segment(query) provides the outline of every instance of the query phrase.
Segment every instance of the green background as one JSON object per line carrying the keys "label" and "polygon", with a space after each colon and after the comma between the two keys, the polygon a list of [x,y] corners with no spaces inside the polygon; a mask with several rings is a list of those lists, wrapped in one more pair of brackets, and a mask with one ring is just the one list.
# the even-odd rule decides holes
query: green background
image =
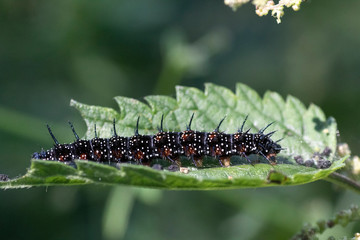
{"label": "green background", "polygon": [[[360,41],[359,1],[320,0],[303,3],[300,12],[287,10],[280,25],[270,16],[259,18],[254,12],[254,8],[250,3],[234,12],[221,1],[177,1],[155,0],[121,1],[9,1],[0,0],[0,172],[15,177],[25,173],[32,153],[42,148],[50,148],[52,143],[44,124],[49,123],[61,143],[74,140],[66,121],[71,120],[81,134],[85,133],[85,125],[77,111],[68,105],[72,98],[84,103],[117,108],[113,96],[125,96],[139,99],[150,94],[174,95],[176,83],[203,89],[204,82],[212,82],[234,90],[236,81],[244,83],[262,94],[267,90],[277,91],[284,97],[289,94],[296,96],[307,105],[312,102],[320,106],[326,114],[337,119],[340,135],[339,140],[348,142],[354,154],[359,154],[359,120],[360,54],[358,48]],[[51,187],[0,191],[0,235],[7,239],[172,239],[283,239],[289,237],[301,228],[303,223],[330,217],[338,210],[359,202],[359,196],[333,187],[329,182],[319,182],[302,186],[245,190],[199,192],[195,191],[164,191],[119,187],[88,186],[82,187]],[[330,233],[336,236],[351,236],[360,226],[351,225],[344,229],[337,227]]]}

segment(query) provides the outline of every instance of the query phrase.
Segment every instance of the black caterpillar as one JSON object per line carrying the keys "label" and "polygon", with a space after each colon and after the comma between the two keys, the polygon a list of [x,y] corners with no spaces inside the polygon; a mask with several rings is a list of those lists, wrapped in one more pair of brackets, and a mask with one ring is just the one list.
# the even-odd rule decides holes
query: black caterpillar
{"label": "black caterpillar", "polygon": [[95,138],[88,140],[81,140],[75,130],[71,122],[69,122],[71,129],[75,136],[76,142],[69,144],[59,144],[48,124],[47,127],[49,132],[55,143],[53,148],[47,151],[35,152],[32,157],[34,159],[40,159],[53,161],[70,162],[76,159],[110,163],[115,162],[128,162],[133,161],[138,164],[149,165],[153,159],[157,159],[162,158],[176,164],[181,165],[180,157],[185,156],[191,159],[195,166],[202,166],[202,160],[204,156],[209,156],[218,159],[221,166],[230,166],[230,157],[236,155],[245,157],[250,164],[252,163],[248,156],[252,154],[258,154],[264,157],[272,164],[276,164],[276,156],[283,148],[277,143],[282,140],[274,141],[270,138],[275,132],[274,131],[264,135],[264,131],[273,123],[268,124],[265,128],[260,129],[258,133],[249,133],[250,129],[244,132],[243,129],[247,116],[242,124],[241,128],[234,134],[228,134],[219,131],[220,126],[225,118],[221,120],[216,129],[211,132],[205,132],[195,131],[191,129],[191,125],[194,115],[193,113],[186,130],[182,132],[167,132],[163,131],[163,115],[161,120],[161,124],[156,135],[140,135],[138,131],[139,121],[138,117],[134,136],[130,137],[122,137],[117,135],[114,119],[113,126],[114,135],[110,138],[98,138],[95,127]]}

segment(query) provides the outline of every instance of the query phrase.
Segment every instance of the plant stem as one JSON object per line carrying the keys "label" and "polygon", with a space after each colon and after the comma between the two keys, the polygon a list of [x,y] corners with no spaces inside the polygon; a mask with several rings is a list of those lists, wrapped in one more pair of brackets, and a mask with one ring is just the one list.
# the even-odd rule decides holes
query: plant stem
{"label": "plant stem", "polygon": [[332,172],[326,179],[325,177],[325,180],[341,186],[347,189],[349,189],[356,192],[360,194],[360,184],[357,182],[351,179],[346,176],[336,172]]}
{"label": "plant stem", "polygon": [[[315,225],[305,224],[304,226],[299,233],[298,233],[291,238],[291,240],[316,239],[320,239],[315,235],[320,234],[322,234],[324,231],[337,225],[342,225],[340,226],[345,227],[351,222],[358,221],[360,218],[360,210],[358,206],[356,205],[352,205],[349,209],[343,210],[335,214],[336,215],[332,218],[327,220],[321,220],[317,221]],[[336,239],[334,238],[328,238],[331,239]],[[349,238],[345,238],[343,239],[347,239]],[[356,238],[351,238],[354,239]]]}

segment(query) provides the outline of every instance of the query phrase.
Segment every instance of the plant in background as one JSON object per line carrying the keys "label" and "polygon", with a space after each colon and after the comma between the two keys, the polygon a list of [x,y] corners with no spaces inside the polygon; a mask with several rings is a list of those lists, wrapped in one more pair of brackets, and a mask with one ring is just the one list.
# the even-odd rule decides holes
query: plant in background
{"label": "plant in background", "polygon": [[[340,225],[343,227],[347,226],[350,222],[352,222],[360,220],[360,210],[358,206],[356,205],[352,205],[349,209],[340,211],[332,218],[328,220],[322,220],[318,221],[313,227],[311,224],[307,224],[302,228],[300,232],[295,235],[290,239],[295,240],[303,240],[307,239],[316,240],[320,239],[315,235],[324,233],[325,230],[328,229],[335,227],[336,225]],[[353,239],[355,240],[359,240],[360,238],[360,234],[356,233]],[[331,240],[335,239],[334,237],[330,237],[327,239]]]}
{"label": "plant in background", "polygon": [[[271,15],[276,18],[277,23],[281,23],[281,18],[284,14],[284,9],[285,7],[289,8],[291,7],[294,11],[298,11],[300,8],[300,4],[305,0],[279,0],[277,4],[272,0],[253,0],[252,2],[256,9],[255,13],[259,16],[264,16],[268,14],[271,10]],[[229,6],[234,10],[246,3],[250,2],[250,0],[224,0],[225,4]]]}

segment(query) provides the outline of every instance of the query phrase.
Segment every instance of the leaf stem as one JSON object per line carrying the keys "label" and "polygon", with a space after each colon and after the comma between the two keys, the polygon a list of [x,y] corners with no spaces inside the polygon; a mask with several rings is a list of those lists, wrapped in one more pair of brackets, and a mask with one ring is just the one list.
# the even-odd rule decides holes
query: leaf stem
{"label": "leaf stem", "polygon": [[357,182],[351,179],[346,176],[336,172],[332,172],[326,179],[325,177],[325,180],[333,183],[343,187],[350,190],[354,191],[360,194],[360,184]]}

